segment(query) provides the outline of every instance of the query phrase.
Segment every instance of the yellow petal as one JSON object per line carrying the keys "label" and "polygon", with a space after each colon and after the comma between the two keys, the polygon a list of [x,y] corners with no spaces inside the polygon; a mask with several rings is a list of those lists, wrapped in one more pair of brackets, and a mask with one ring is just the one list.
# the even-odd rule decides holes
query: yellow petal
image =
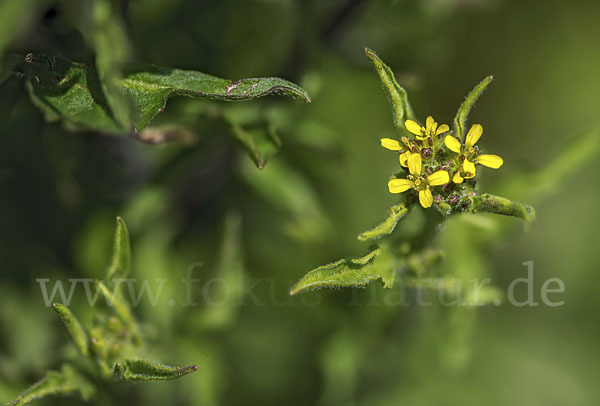
{"label": "yellow petal", "polygon": [[426,120],[426,130],[430,130],[436,125],[435,121],[432,116],[428,116]]}
{"label": "yellow petal", "polygon": [[420,176],[421,172],[421,155],[418,153],[412,153],[408,158],[408,166],[410,173],[414,176]]}
{"label": "yellow petal", "polygon": [[475,162],[490,168],[496,169],[500,168],[503,164],[503,160],[500,156],[496,155],[488,154],[482,154],[484,155],[480,155],[475,158]]}
{"label": "yellow petal", "polygon": [[483,127],[479,124],[474,124],[472,126],[467,134],[465,144],[466,149],[467,149],[475,145],[481,136],[483,132]]}
{"label": "yellow petal", "polygon": [[408,162],[407,164],[408,158],[412,153],[409,151],[403,152],[405,153],[400,154],[399,159],[400,164],[404,167],[408,167]]}
{"label": "yellow petal", "polygon": [[475,164],[467,159],[465,159],[463,163],[463,171],[465,172],[469,175],[474,175],[472,176],[465,176],[465,178],[470,178],[474,176],[476,172]]}
{"label": "yellow petal", "polygon": [[433,197],[429,188],[426,188],[426,189],[419,191],[419,201],[423,208],[428,208],[432,206],[433,201]]}
{"label": "yellow petal", "polygon": [[387,138],[383,138],[379,141],[381,142],[381,146],[389,150],[396,151],[402,151],[403,149],[399,141],[393,139]]}
{"label": "yellow petal", "polygon": [[447,135],[444,140],[445,144],[447,148],[454,152],[459,153],[461,152],[461,143],[454,136],[448,135]]}
{"label": "yellow petal", "polygon": [[440,170],[435,172],[428,176],[427,181],[428,179],[428,184],[431,186],[437,186],[447,184],[450,180],[448,172],[444,170]]}
{"label": "yellow petal", "polygon": [[421,127],[419,124],[412,120],[406,120],[405,122],[405,126],[408,131],[416,135],[422,135]]}
{"label": "yellow petal", "polygon": [[406,191],[412,187],[414,183],[411,181],[407,179],[393,179],[388,182],[388,186],[389,192],[394,194],[401,193]]}
{"label": "yellow petal", "polygon": [[457,171],[453,177],[452,181],[456,184],[461,184],[464,180],[464,178],[460,175],[460,171]]}
{"label": "yellow petal", "polygon": [[434,134],[439,135],[449,131],[449,126],[445,124],[444,124],[440,126],[439,126]]}

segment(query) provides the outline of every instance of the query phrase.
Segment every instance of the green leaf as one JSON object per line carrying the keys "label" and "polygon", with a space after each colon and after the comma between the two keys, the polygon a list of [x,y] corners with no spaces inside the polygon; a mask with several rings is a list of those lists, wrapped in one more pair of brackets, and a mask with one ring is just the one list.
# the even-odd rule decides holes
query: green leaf
{"label": "green leaf", "polygon": [[276,154],[281,147],[281,141],[272,126],[267,127],[258,127],[246,130],[239,126],[235,125],[231,129],[231,134],[242,146],[247,152],[259,169],[263,169],[272,156]]}
{"label": "green leaf", "polygon": [[95,391],[95,387],[90,382],[74,369],[70,366],[65,364],[62,367],[60,372],[54,371],[48,371],[43,379],[39,381],[20,394],[9,406],[22,406],[28,404],[33,401],[49,396],[58,395],[70,395],[78,392],[82,399],[85,401],[89,400]]}
{"label": "green leaf", "polygon": [[95,53],[95,64],[100,82],[100,86],[116,122],[122,132],[129,132],[131,124],[131,107],[128,100],[118,85],[118,80],[122,78],[121,66],[130,58],[131,53],[129,40],[126,34],[125,26],[119,9],[121,1],[101,0],[83,0],[74,2],[63,0],[61,6],[70,23],[77,27]]}
{"label": "green leaf", "polygon": [[52,306],[63,322],[72,340],[81,354],[87,355],[89,351],[89,343],[87,334],[79,322],[67,307],[61,304],[53,303]]}
{"label": "green leaf", "polygon": [[388,235],[392,233],[396,226],[398,221],[404,217],[408,212],[408,208],[403,204],[399,204],[393,206],[389,208],[388,214],[385,220],[381,223],[372,229],[362,233],[358,236],[358,240],[363,241],[379,238],[385,235]]}
{"label": "green leaf", "polygon": [[393,112],[393,119],[395,126],[405,132],[405,128],[404,123],[407,119],[416,120],[408,99],[406,91],[398,84],[392,71],[376,54],[372,49],[365,48],[365,53],[372,62],[378,75],[391,104]]}
{"label": "green leaf", "polygon": [[126,360],[115,364],[114,369],[114,374],[115,378],[131,381],[158,381],[171,380],[179,378],[197,371],[198,367],[194,365],[182,368],[163,365],[159,363],[145,360]]}
{"label": "green leaf", "polygon": [[472,205],[470,210],[474,213],[490,213],[518,217],[528,222],[533,222],[535,219],[535,210],[531,206],[509,200],[510,199],[489,194],[483,194],[478,196],[473,197]]}
{"label": "green leaf", "polygon": [[35,54],[28,54],[22,67],[26,80],[26,84],[31,100],[43,113],[47,121],[53,122],[62,120],[67,128],[71,130],[89,130],[115,134],[122,133],[122,129],[117,122],[104,95],[96,70],[83,64],[69,62],[59,58],[52,58],[45,55]]}
{"label": "green leaf", "polygon": [[466,124],[470,111],[476,101],[484,92],[493,79],[491,75],[485,78],[469,93],[464,101],[459,108],[454,119],[454,134],[460,139],[464,141]]}
{"label": "green leaf", "polygon": [[125,222],[121,217],[116,217],[117,224],[114,237],[112,261],[106,275],[106,282],[110,283],[115,279],[122,279],[126,278],[130,271],[131,267],[131,252],[129,234]]}
{"label": "green leaf", "polygon": [[129,65],[124,68],[124,78],[122,85],[126,93],[133,102],[136,113],[135,126],[138,131],[149,123],[152,118],[163,110],[169,97],[179,95],[194,97],[204,97],[215,100],[232,101],[250,100],[272,94],[283,95],[293,98],[310,102],[308,94],[300,87],[288,81],[277,78],[266,78],[244,79],[233,81],[219,78],[199,72],[168,68],[151,65]]}
{"label": "green leaf", "polygon": [[[308,94],[300,87],[288,81],[278,78],[257,78],[234,81],[218,78],[201,72],[162,67],[145,64],[129,64],[122,67],[123,77],[117,81],[119,89],[124,93],[132,107],[132,121],[133,131],[139,132],[148,125],[153,118],[163,111],[169,98],[175,96],[201,97],[215,100],[234,101],[250,100],[272,94],[283,95],[310,102]],[[32,101],[40,108],[49,121],[63,120],[68,129],[87,130],[116,134],[124,133],[105,96],[96,69],[79,63],[72,63],[59,58],[53,58],[37,54],[27,54],[23,68]]]}
{"label": "green leaf", "polygon": [[385,288],[392,288],[394,279],[394,272],[396,268],[396,263],[393,257],[388,251],[387,246],[383,245],[380,247],[376,247],[364,256],[359,258],[342,259],[327,265],[321,266],[309,272],[294,285],[290,291],[290,295],[294,295],[309,290],[313,290],[328,287],[328,288],[343,287],[362,287],[371,282],[376,280],[380,280]]}

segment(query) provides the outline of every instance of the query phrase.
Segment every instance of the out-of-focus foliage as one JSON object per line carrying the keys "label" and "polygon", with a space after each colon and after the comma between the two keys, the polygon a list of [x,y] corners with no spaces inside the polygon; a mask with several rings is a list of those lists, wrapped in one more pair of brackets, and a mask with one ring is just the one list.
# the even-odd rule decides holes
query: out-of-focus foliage
{"label": "out-of-focus foliage", "polygon": [[[17,396],[10,405],[15,406],[28,404],[32,401],[48,396],[65,395],[79,393],[82,400],[88,400],[95,392],[99,391],[98,386],[107,384],[101,382],[111,378],[132,381],[160,381],[176,379],[197,371],[198,367],[194,365],[182,368],[163,365],[143,358],[142,346],[143,342],[139,332],[139,328],[132,314],[130,306],[123,294],[122,282],[126,281],[131,265],[131,257],[129,237],[126,225],[122,218],[118,218],[114,239],[112,259],[104,281],[95,281],[95,299],[101,294],[106,300],[106,304],[113,310],[114,315],[102,310],[96,310],[93,315],[93,324],[88,328],[83,327],[66,305],[54,302],[52,306],[59,316],[80,354],[87,357],[95,365],[94,384],[84,377],[90,365],[86,365],[84,373],[79,372],[68,364],[64,364],[60,372],[52,371],[47,372],[44,378]],[[92,290],[86,284],[86,294]],[[64,299],[64,293],[59,293]]]}
{"label": "out-of-focus foliage", "polygon": [[[248,100],[275,93],[311,102],[308,94],[300,87],[290,82],[277,78],[244,79],[236,81],[225,80],[199,72],[139,64],[123,66],[119,78],[102,79],[101,71],[78,63],[71,63],[51,56],[30,53],[25,56],[23,64],[14,64],[15,57],[11,55],[11,67],[16,74],[24,73],[32,102],[42,110],[47,122],[63,121],[66,129],[77,131],[85,130],[111,134],[129,133],[147,142],[158,144],[176,139],[185,142],[186,128],[179,128],[176,124],[170,128],[147,127],[155,117],[164,110],[168,98],[178,95],[233,101]],[[244,130],[232,120],[231,133],[248,151],[260,170],[282,145],[273,127]],[[114,104],[124,104],[124,108]],[[126,110],[125,118],[121,113]]]}
{"label": "out-of-focus foliage", "polygon": [[[62,364],[80,366],[82,357],[68,338],[60,318],[45,306],[37,278],[68,282],[68,278],[103,279],[109,263],[114,217],[126,218],[132,240],[131,275],[155,288],[166,279],[155,307],[146,297],[132,310],[146,344],[146,357],[176,365],[196,364],[199,372],[171,382],[105,383],[89,404],[400,404],[425,405],[449,403],[499,405],[598,404],[597,365],[600,361],[600,332],[595,321],[600,306],[595,242],[600,224],[596,208],[600,193],[592,183],[598,169],[598,106],[600,102],[598,2],[586,0],[576,2],[446,1],[379,0],[375,1],[260,0],[238,1],[110,1],[110,30],[128,39],[105,48],[106,64],[143,63],[202,72],[224,78],[282,77],[300,85],[311,95],[311,105],[273,96],[236,104],[177,96],[152,122],[146,140],[161,140],[160,146],[86,131],[72,134],[59,123],[45,123],[39,109],[32,105],[21,78],[0,74],[0,403],[8,403],[49,371],[63,371]],[[438,250],[407,258],[401,273],[390,290],[374,282],[361,289],[326,290],[289,296],[289,291],[306,270],[351,253],[363,255],[377,239],[360,241],[355,236],[380,222],[398,199],[386,191],[386,180],[399,166],[379,145],[379,138],[397,136],[386,97],[363,49],[368,44],[394,69],[396,81],[409,93],[413,108],[451,124],[466,89],[493,72],[495,82],[469,113],[469,121],[485,124],[485,146],[505,159],[503,171],[483,174],[479,190],[536,206],[536,223],[525,233],[521,220],[492,215],[462,215],[451,218],[435,239]],[[2,66],[14,66],[8,55],[38,53],[97,67],[100,50],[90,1],[0,1]],[[517,278],[528,277],[524,261],[534,261],[533,292],[538,306],[513,307],[506,300],[507,287]],[[486,306],[443,306],[438,299],[441,291],[449,303],[458,284],[471,288],[470,279],[490,277],[493,282],[468,301]],[[398,221],[393,233],[401,241],[417,237],[427,219],[417,207]],[[256,144],[268,163],[260,172],[242,141],[231,137],[234,125],[259,138]],[[69,306],[85,328],[94,320],[80,283]],[[548,295],[565,305],[551,308],[541,303],[540,290],[547,278],[563,279],[566,292]],[[75,391],[71,397],[47,398],[39,404],[81,404]],[[273,156],[270,134],[276,134],[282,145]],[[196,279],[187,303],[185,278]],[[516,288],[516,297],[525,298],[528,290],[523,283]],[[432,269],[437,278],[419,277]]]}

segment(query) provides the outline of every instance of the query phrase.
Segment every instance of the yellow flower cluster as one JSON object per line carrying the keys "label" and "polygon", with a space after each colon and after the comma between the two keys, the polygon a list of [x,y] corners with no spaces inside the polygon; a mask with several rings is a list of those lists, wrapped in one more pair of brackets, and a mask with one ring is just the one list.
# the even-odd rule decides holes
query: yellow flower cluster
{"label": "yellow flower cluster", "polygon": [[[397,178],[389,180],[388,185],[389,193],[402,193],[412,189],[418,193],[420,205],[428,209],[433,203],[432,187],[445,185],[450,183],[451,175],[454,184],[462,184],[464,180],[475,177],[477,163],[497,170],[503,163],[502,158],[496,155],[486,154],[480,154],[476,144],[483,132],[483,127],[479,124],[474,124],[467,134],[464,145],[451,133],[447,134],[442,140],[441,136],[450,130],[447,124],[438,125],[432,117],[428,116],[424,127],[412,120],[405,120],[405,127],[415,138],[402,137],[400,141],[388,138],[381,138],[381,145],[386,149],[399,152],[399,161],[402,167],[408,168],[409,173],[406,178]],[[452,188],[443,188],[448,189],[446,195],[452,192]],[[424,161],[427,166],[424,169]]]}

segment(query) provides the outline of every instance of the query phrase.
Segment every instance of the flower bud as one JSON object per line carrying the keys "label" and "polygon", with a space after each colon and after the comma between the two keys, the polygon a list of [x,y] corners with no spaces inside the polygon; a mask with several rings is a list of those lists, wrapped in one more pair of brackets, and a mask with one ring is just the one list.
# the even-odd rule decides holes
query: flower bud
{"label": "flower bud", "polygon": [[453,204],[451,205],[456,205],[459,201],[460,200],[460,196],[457,194],[452,194],[448,199],[448,203]]}

